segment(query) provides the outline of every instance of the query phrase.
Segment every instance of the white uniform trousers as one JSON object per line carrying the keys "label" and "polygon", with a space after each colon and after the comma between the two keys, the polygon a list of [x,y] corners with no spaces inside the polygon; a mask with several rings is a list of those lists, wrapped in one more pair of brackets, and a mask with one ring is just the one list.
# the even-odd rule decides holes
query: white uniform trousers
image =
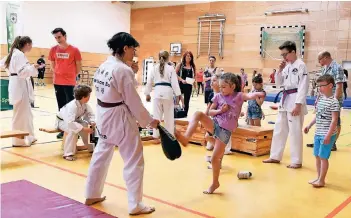
{"label": "white uniform trousers", "polygon": [[[88,139],[89,139],[89,135],[86,131],[85,133],[82,129],[81,131],[77,134],[72,131],[68,131],[67,123],[66,123],[63,121],[59,120],[58,123],[58,128],[63,131],[67,134],[63,143],[63,148],[64,152],[63,157],[71,156],[76,154],[77,148],[78,134],[81,136],[83,141],[84,145],[88,146],[88,151],[93,151],[94,147],[93,145],[90,145]],[[89,126],[88,125],[86,122],[82,121],[76,121],[85,127]]]}
{"label": "white uniform trousers", "polygon": [[288,134],[290,137],[290,141],[291,163],[294,164],[302,164],[303,142],[303,138],[302,131],[304,119],[303,113],[298,116],[294,116],[289,112],[279,112],[274,128],[272,143],[271,147],[270,158],[272,159],[281,161],[287,140]]}
{"label": "white uniform trousers", "polygon": [[[170,134],[174,135],[174,121],[174,101],[169,99],[165,99],[155,98],[153,102],[153,118],[161,121],[163,117],[164,119],[164,124],[166,129]],[[158,129],[153,129],[153,138],[158,138],[160,137]]]}
{"label": "white uniform trousers", "polygon": [[[142,144],[138,130],[129,132],[117,147],[124,162],[123,176],[126,183],[128,194],[128,207],[129,213],[134,213],[139,211],[146,206],[142,203],[143,187],[144,163]],[[115,144],[106,143],[100,138],[95,148],[90,164],[86,188],[86,198],[101,198],[109,166],[114,153]]]}
{"label": "white uniform trousers", "polygon": [[34,133],[33,118],[30,101],[28,95],[24,94],[21,101],[14,105],[13,106],[12,130],[19,130],[27,132],[29,132],[29,136],[27,136],[23,139],[21,139],[13,137],[12,140],[12,144],[15,146],[22,146],[31,145],[31,144],[35,139]]}

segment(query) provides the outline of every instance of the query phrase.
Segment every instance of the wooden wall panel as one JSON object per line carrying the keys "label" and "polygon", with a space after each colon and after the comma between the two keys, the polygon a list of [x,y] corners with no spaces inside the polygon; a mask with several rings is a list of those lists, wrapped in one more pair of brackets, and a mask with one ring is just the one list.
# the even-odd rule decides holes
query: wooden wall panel
{"label": "wooden wall panel", "polygon": [[[273,68],[277,68],[279,62],[274,60],[262,59],[259,54],[260,40],[260,26],[265,25],[291,25],[302,24],[306,25],[305,50],[306,54],[304,59],[309,71],[318,70],[317,53],[327,48],[338,62],[351,58],[351,44],[350,40],[351,32],[351,2],[345,2],[277,2],[236,2],[214,2],[181,6],[131,10],[131,32],[141,44],[140,52],[138,53],[140,62],[145,58],[152,56],[157,59],[158,52],[162,49],[169,50],[169,44],[173,42],[182,42],[183,52],[190,49],[196,57],[197,51],[198,17],[210,13],[226,14],[224,34],[224,59],[217,58],[216,65],[227,71],[238,73],[241,67],[249,74],[249,80],[254,69],[263,72],[264,78],[268,78]],[[291,9],[294,8],[308,8],[309,13],[287,14],[268,16],[263,15],[265,11],[274,10]],[[208,58],[202,56],[194,60],[198,69],[208,64]],[[162,31],[156,30],[152,27],[146,29],[146,23],[162,22]],[[181,57],[172,57],[171,61],[179,61]],[[141,73],[138,73],[138,80],[141,81]],[[170,26],[173,28],[165,28]]]}

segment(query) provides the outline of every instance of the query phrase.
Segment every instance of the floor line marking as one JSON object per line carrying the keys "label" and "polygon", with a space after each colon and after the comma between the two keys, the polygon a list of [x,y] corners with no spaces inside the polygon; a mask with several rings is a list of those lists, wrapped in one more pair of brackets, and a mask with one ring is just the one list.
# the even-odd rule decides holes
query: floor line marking
{"label": "floor line marking", "polygon": [[[173,207],[177,209],[203,217],[210,218],[214,218],[214,216],[211,216],[182,206],[154,197],[153,197],[149,195],[143,194],[143,197],[147,198],[160,203]],[[29,157],[25,155],[19,154],[18,153],[6,150],[1,150],[4,152],[30,160],[45,165],[58,169],[62,171],[67,172],[87,179],[87,175],[83,174],[60,167],[43,161],[33,158]],[[127,191],[127,189],[123,187],[113,184],[109,182],[105,182],[105,184],[118,189],[122,190]]]}
{"label": "floor line marking", "polygon": [[330,218],[334,217],[343,209],[349,204],[351,203],[351,196],[348,198],[337,207],[324,218]]}

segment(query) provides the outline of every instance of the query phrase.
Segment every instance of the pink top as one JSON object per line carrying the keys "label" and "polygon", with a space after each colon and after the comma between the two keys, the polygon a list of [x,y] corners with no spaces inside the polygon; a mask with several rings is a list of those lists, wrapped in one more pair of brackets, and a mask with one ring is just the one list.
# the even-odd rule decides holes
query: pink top
{"label": "pink top", "polygon": [[217,108],[215,109],[219,109],[225,104],[229,104],[230,108],[227,112],[214,116],[214,119],[218,122],[219,126],[225,129],[230,131],[234,131],[237,128],[238,124],[238,120],[240,116],[242,106],[244,101],[243,98],[243,94],[242,92],[238,92],[231,95],[225,96],[220,93],[216,94],[212,100],[213,102],[217,104]]}

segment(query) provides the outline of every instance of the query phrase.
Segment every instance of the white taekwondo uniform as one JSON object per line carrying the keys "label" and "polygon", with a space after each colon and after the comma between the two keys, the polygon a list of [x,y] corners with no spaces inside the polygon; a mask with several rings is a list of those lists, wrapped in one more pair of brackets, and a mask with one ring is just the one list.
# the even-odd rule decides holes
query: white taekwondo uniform
{"label": "white taekwondo uniform", "polygon": [[[164,115],[165,128],[174,136],[174,101],[173,97],[182,95],[181,93],[176,73],[174,67],[169,65],[166,63],[164,67],[164,74],[162,78],[160,71],[160,64],[156,64],[153,69],[152,69],[148,78],[144,94],[149,96],[152,90],[152,85],[155,84],[153,106],[153,115],[154,119],[161,120]],[[153,131],[153,138],[159,138],[159,132],[156,128]]]}
{"label": "white taekwondo uniform", "polygon": [[78,138],[78,134],[81,136],[84,143],[84,145],[88,146],[88,150],[91,151],[93,150],[93,146],[89,146],[88,136],[90,135],[87,132],[83,131],[83,127],[87,127],[91,122],[95,122],[95,118],[92,108],[87,104],[81,104],[78,100],[74,99],[63,107],[62,107],[57,115],[56,126],[59,129],[67,133],[64,144],[64,157],[75,155],[76,151],[76,147]]}
{"label": "white taekwondo uniform", "polygon": [[[19,130],[29,132],[29,136],[24,137],[26,139],[12,138],[12,144],[15,146],[27,146],[32,144],[36,139],[34,135],[33,116],[31,108],[31,103],[34,102],[34,91],[31,83],[30,76],[38,76],[38,70],[34,66],[30,64],[28,60],[25,56],[23,52],[15,48],[13,52],[9,66],[6,70],[9,76],[9,85],[8,89],[9,95],[9,103],[13,105],[13,109],[12,130]],[[0,68],[4,68],[5,61],[7,57],[1,60]]]}
{"label": "white taekwondo uniform", "polygon": [[131,68],[114,56],[109,56],[105,62],[99,67],[94,76],[94,83],[96,90],[96,96],[98,100],[96,119],[97,129],[99,133],[99,139],[94,151],[90,164],[86,188],[86,198],[88,199],[101,197],[107,173],[114,151],[115,145],[118,145],[118,149],[124,162],[124,169],[123,174],[126,184],[128,192],[128,203],[129,213],[135,213],[145,208],[145,206],[142,202],[144,166],[143,148],[137,123],[138,122],[141,127],[145,127],[153,121],[152,117],[143,105],[135,86],[135,75]]}
{"label": "white taekwondo uniform", "polygon": [[[303,138],[302,132],[304,116],[308,113],[306,103],[306,96],[308,92],[309,84],[309,77],[305,63],[301,59],[297,59],[294,63],[288,63],[281,73],[277,72],[275,74],[275,81],[278,87],[282,85],[284,86],[284,91],[279,104],[279,111],[276,123],[274,127],[274,130],[271,148],[270,157],[272,159],[281,161],[288,136],[290,133],[290,140],[291,162],[293,164],[302,164]],[[299,116],[291,116],[296,103],[301,103],[301,112]]]}

